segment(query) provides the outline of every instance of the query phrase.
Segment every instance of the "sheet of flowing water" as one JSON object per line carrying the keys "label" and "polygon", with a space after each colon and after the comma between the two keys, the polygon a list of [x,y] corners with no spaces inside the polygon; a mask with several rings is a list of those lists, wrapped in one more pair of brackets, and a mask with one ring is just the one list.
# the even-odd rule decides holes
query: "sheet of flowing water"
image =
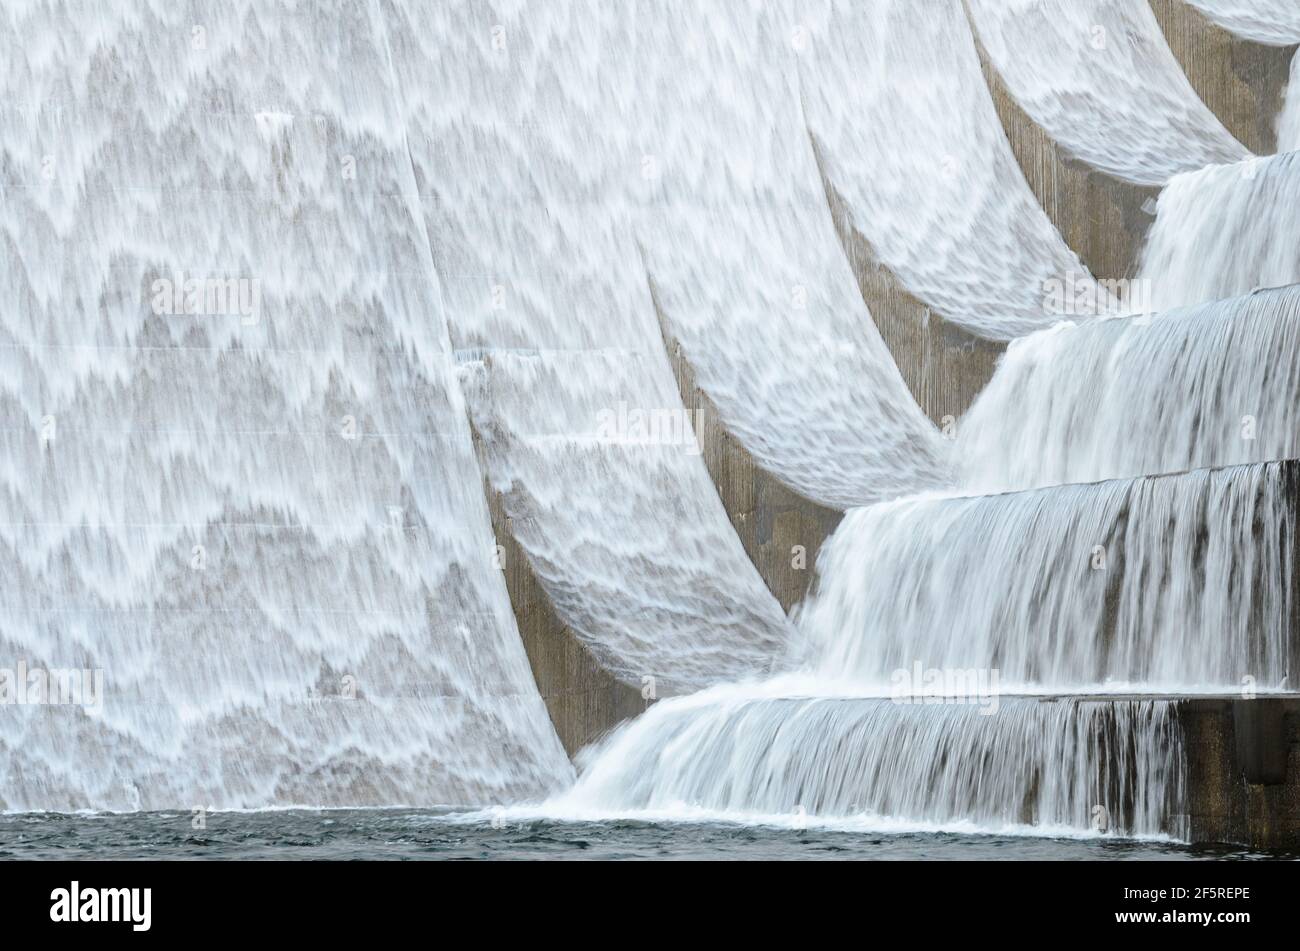
{"label": "sheet of flowing water", "polygon": [[972,492],[994,492],[1295,457],[1300,453],[1293,409],[1300,401],[1300,285],[1144,316],[1107,319],[1062,325],[1012,342],[991,381],[956,428],[963,489]]}
{"label": "sheet of flowing water", "polygon": [[1266,45],[1284,46],[1300,43],[1300,8],[1291,0],[1186,0],[1214,22],[1238,35]]}
{"label": "sheet of flowing water", "polygon": [[1136,835],[1181,834],[1174,816],[1182,798],[1184,756],[1172,702],[1157,700],[1094,701],[1002,698],[996,715],[986,715],[974,704],[902,704],[880,697],[774,695],[770,687],[722,687],[691,697],[662,702],[589,753],[577,786],[548,803],[547,814],[592,817],[616,815],[697,820],[744,818],[781,825],[853,819],[867,827],[920,824],[932,829],[977,828],[988,831],[1033,828],[1038,831],[1093,829]]}
{"label": "sheet of flowing water", "polygon": [[916,406],[872,321],[834,230],[799,101],[797,73],[800,56],[824,55],[808,45],[787,4],[756,1],[723,5],[676,1],[619,6],[617,29],[605,45],[620,49],[640,98],[636,123],[628,122],[611,109],[603,132],[631,163],[643,157],[652,164],[651,177],[629,198],[638,240],[661,313],[729,428],[762,466],[807,497],[837,509],[950,483],[948,445]]}
{"label": "sheet of flowing water", "polygon": [[502,493],[514,534],[564,622],[619,676],[635,685],[652,676],[661,695],[767,669],[788,639],[787,621],[742,548],[701,459],[669,365],[626,202],[646,185],[641,157],[598,147],[613,107],[639,102],[638,79],[624,61],[634,18],[619,6],[570,0],[542,4],[448,2],[429,8],[384,4],[424,213],[471,404],[492,487]]}
{"label": "sheet of flowing water", "polygon": [[1026,182],[1007,141],[983,77],[971,29],[960,0],[881,0],[872,3],[823,0],[798,5],[798,22],[806,34],[807,52],[800,57],[801,92],[807,121],[832,189],[844,200],[853,226],[908,291],[946,318],[986,338],[1008,339],[1052,325],[1057,319],[1048,290],[1060,285],[1098,303],[1096,310],[1108,313],[1115,305],[1052,226]]}
{"label": "sheet of flowing water", "polygon": [[1244,294],[1256,289],[1300,282],[1300,153],[1292,152],[1225,165],[1217,165],[1173,177],[1160,194],[1156,216],[1143,251],[1138,276],[1151,309],[1155,312]]}
{"label": "sheet of flowing water", "polygon": [[1116,178],[1143,185],[1160,185],[1179,172],[1246,159],[1249,155],[1198,97],[1170,50],[1147,0],[966,0],[982,45],[1013,96],[1030,117],[1074,157]]}
{"label": "sheet of flowing water", "polygon": [[819,556],[819,584],[800,612],[807,666],[821,676],[883,686],[918,660],[926,669],[996,668],[1000,682],[1059,693],[1096,688],[1166,692],[1240,691],[1244,682],[1276,690],[1294,670],[1289,641],[1290,584],[1295,527],[1286,502],[1295,480],[1283,464],[1272,463],[1162,477],[1054,487],[1006,495],[904,500],[852,510]]}
{"label": "sheet of flowing water", "polygon": [[1300,49],[1296,54],[1293,58],[1286,90],[1284,104],[1277,121],[1278,153],[1300,150]]}
{"label": "sheet of flowing water", "polygon": [[[0,235],[0,440],[1,667],[103,669],[103,707],[4,705],[0,746],[0,808],[55,810],[482,802],[540,795],[572,777],[532,680],[500,574],[492,565],[492,540],[426,236],[420,218],[384,43],[371,4],[15,2],[0,13]],[[232,279],[234,296],[178,300],[154,281]]]}

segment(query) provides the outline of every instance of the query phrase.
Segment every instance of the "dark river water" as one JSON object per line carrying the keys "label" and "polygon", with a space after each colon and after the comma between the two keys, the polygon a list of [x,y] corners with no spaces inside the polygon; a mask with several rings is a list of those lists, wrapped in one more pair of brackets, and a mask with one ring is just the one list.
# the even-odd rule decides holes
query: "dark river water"
{"label": "dark river water", "polygon": [[571,822],[537,819],[487,822],[452,819],[445,812],[409,810],[219,812],[206,815],[206,828],[194,828],[192,815],[180,812],[101,815],[24,814],[0,816],[0,859],[321,859],[325,860],[570,859],[683,859],[1062,860],[1184,860],[1265,857],[1242,850],[1196,847],[1164,842],[935,833],[875,833],[815,828],[797,829],[721,823]]}

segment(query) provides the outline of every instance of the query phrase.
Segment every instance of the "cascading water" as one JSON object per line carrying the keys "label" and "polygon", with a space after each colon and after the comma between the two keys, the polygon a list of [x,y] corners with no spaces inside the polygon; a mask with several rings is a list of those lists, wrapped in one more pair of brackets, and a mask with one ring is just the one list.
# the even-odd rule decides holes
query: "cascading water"
{"label": "cascading water", "polygon": [[1283,464],[1268,464],[988,496],[902,500],[852,510],[819,556],[819,586],[799,614],[806,665],[820,676],[884,688],[893,673],[919,660],[928,668],[997,668],[1001,684],[1060,693],[1089,691],[1221,692],[1239,690],[1246,676],[1263,688],[1277,688],[1294,672],[1289,617],[1295,529],[1285,503],[1295,477]]}
{"label": "cascading water", "polygon": [[851,510],[819,557],[819,586],[797,615],[801,634],[790,663],[799,673],[662,702],[586,754],[576,788],[547,802],[546,815],[830,823],[873,829],[928,828],[1047,833],[1104,829],[1129,835],[1184,835],[1186,761],[1176,701],[1152,694],[1208,694],[1285,688],[1295,669],[1290,625],[1296,530],[1287,501],[1297,491],[1294,469],[1272,463],[982,497],[907,499]]}
{"label": "cascading water", "polygon": [[[1185,762],[1175,700],[1116,696],[1120,692],[1196,694],[1286,689],[1295,661],[1290,627],[1295,531],[1289,500],[1296,488],[1292,466],[1266,461],[1289,450],[1286,418],[1294,370],[1295,289],[1287,288],[1182,311],[1056,327],[1015,344],[990,390],[959,428],[964,481],[975,489],[1049,487],[984,497],[919,496],[852,509],[819,557],[819,586],[795,615],[800,631],[786,663],[800,673],[662,702],[586,755],[576,789],[547,802],[548,814],[862,823],[869,827],[1095,829],[1097,812],[1126,834],[1183,834]],[[800,58],[801,93],[822,167],[874,249],[908,288],[949,317],[975,302],[969,328],[1000,337],[1051,321],[1040,300],[1000,293],[980,264],[1003,237],[1023,238],[1041,213],[1030,204],[1020,228],[963,241],[964,208],[983,226],[1027,193],[979,81],[948,90],[917,111],[918,91],[939,87],[924,65],[940,51],[946,76],[979,73],[968,33],[950,6],[881,4],[802,7],[791,35],[805,39],[810,54]],[[1183,168],[1245,156],[1177,74],[1166,74],[1169,109],[1128,138],[1107,144],[1076,129],[1074,143],[1098,165],[1137,183],[1158,183]],[[1064,253],[1044,268],[1060,239],[1042,234],[1023,253],[1007,252],[1018,294],[1084,271]],[[932,244],[916,243],[927,217],[917,204],[944,192],[943,176],[923,174],[956,141],[963,196],[946,202],[944,226]],[[1158,71],[1174,63],[1143,9],[1105,9],[1112,21],[1134,25],[1158,55],[1141,60]],[[1248,416],[1266,422],[1259,445],[1235,446]],[[1198,302],[1191,266],[1168,277],[1168,285]],[[1263,463],[1150,478],[1120,478],[1238,461]],[[1153,240],[1190,257],[1174,236],[1176,209]],[[1289,232],[1269,221],[1249,235],[1256,248]],[[974,698],[947,690],[963,676],[990,689]],[[891,226],[905,207],[907,240],[891,244]],[[911,98],[870,95],[897,86],[903,75]],[[999,194],[1007,202],[993,211],[970,195]],[[1176,178],[1160,207],[1162,215],[1178,205]],[[849,78],[856,52],[878,52]],[[1136,423],[1120,426],[1123,410],[1144,413]],[[890,130],[907,130],[908,147],[890,140]],[[1104,477],[1113,481],[1072,486],[1054,483]],[[963,102],[959,119],[944,111],[951,100]],[[941,688],[926,694],[932,672]]]}
{"label": "cascading water", "polygon": [[1135,184],[1160,185],[1177,173],[1247,159],[1249,153],[1199,99],[1167,45],[1147,0],[966,0],[981,42],[1006,85],[1024,110],[1073,156],[1110,175]]}
{"label": "cascading water", "polygon": [[812,820],[881,829],[1014,830],[1029,825],[1038,834],[1105,827],[1136,835],[1181,834],[1177,814],[1182,800],[1184,753],[1171,702],[1158,700],[1094,702],[1083,699],[1047,702],[1031,698],[1001,699],[995,716],[973,704],[899,703],[887,698],[781,695],[760,687],[727,687],[660,703],[589,754],[577,786],[548,803],[547,813],[562,816],[642,815],[660,819],[734,819],[796,825]]}
{"label": "cascading water", "polygon": [[[598,140],[611,103],[626,103],[636,95],[636,78],[610,50],[619,49],[628,14],[613,5],[574,0],[527,7],[460,1],[390,10],[387,24],[428,231],[439,276],[491,485],[501,493],[514,535],[562,619],[618,677],[639,686],[649,676],[661,695],[767,670],[788,639],[789,625],[738,541],[703,462],[667,360],[645,272],[624,203],[644,183],[641,159],[582,145]],[[509,215],[489,198],[509,198]]]}
{"label": "cascading water", "polygon": [[[853,510],[823,556],[820,585],[794,631],[744,555],[704,467],[661,344],[661,317],[746,447],[792,487],[837,507],[948,484],[951,460],[902,388],[835,244],[822,176],[880,260],[922,301],[976,333],[1003,339],[1055,322],[1043,294],[1053,280],[1099,290],[1038,208],[1001,131],[959,0],[737,4],[469,3],[107,3],[10,0],[1,16],[0,393],[0,664],[105,670],[104,707],[5,706],[0,809],[489,803],[543,795],[573,777],[530,676],[499,570],[470,427],[515,536],[563,621],[625,682],[652,676],[665,694],[797,665],[799,674],[666,700],[604,743],[554,811],[840,819],[970,828],[1088,829],[1178,835],[1186,757],[1171,700],[1010,695],[1054,691],[1277,689],[1291,675],[1292,468],[1276,463],[982,497],[916,497]],[[1268,374],[1293,374],[1291,289],[1157,318],[1056,329],[1014,347],[998,383],[962,427],[967,446],[995,405],[1026,404],[1014,461],[970,463],[970,483],[1010,487],[1162,467],[1264,459],[1287,448],[1284,391]],[[1296,280],[1293,161],[1285,156],[1177,177],[1166,190],[1143,274],[1175,304]],[[1135,137],[1154,128],[1178,139],[1167,152],[1234,151],[1166,72],[1162,114],[1114,148],[1081,133],[1077,152],[1151,182],[1166,174]],[[1162,359],[1169,378],[1139,448],[1103,442],[1141,376]],[[1059,394],[1066,344],[1107,397],[1095,421],[1081,416],[1086,387]],[[921,665],[975,674],[976,700],[927,691],[910,672]],[[1262,426],[1242,451],[1220,425],[1241,413]],[[1064,449],[1088,425],[1098,457],[1082,463]]]}
{"label": "cascading water", "polygon": [[657,299],[672,335],[681,341],[701,386],[717,404],[724,420],[758,462],[807,497],[837,509],[950,483],[948,446],[916,406],[868,313],[825,207],[825,197],[798,101],[797,59],[811,49],[790,19],[787,5],[756,0],[722,6],[683,1],[618,7],[623,23],[608,45],[623,49],[642,99],[641,121],[633,125],[612,120],[604,126],[635,138],[619,147],[626,156],[651,156],[655,175],[643,198],[633,206],[638,237]]}
{"label": "cascading water", "polygon": [[1300,450],[1292,409],[1300,400],[1300,286],[1290,286],[1149,316],[1116,318],[1062,325],[1012,342],[993,377],[957,428],[962,485],[968,491],[993,492],[1296,457]]}
{"label": "cascading water", "polygon": [[1218,165],[1174,177],[1163,190],[1158,201],[1157,216],[1148,235],[1138,275],[1152,310],[1158,311],[1240,295],[1261,287],[1274,287],[1300,282],[1300,153],[1292,152],[1228,165]]}
{"label": "cascading water", "polygon": [[341,2],[286,13],[270,3],[17,2],[0,12],[0,300],[0,576],[0,668],[103,671],[101,705],[16,705],[0,706],[0,809],[51,810],[500,802],[557,789],[573,776],[534,685],[499,571],[459,388],[373,7]]}
{"label": "cascading water", "polygon": [[1036,200],[1009,146],[983,78],[972,32],[960,0],[881,0],[871,3],[825,0],[798,5],[798,22],[806,32],[809,52],[800,59],[801,90],[807,121],[831,186],[844,199],[854,227],[905,288],[942,316],[981,336],[1003,340],[1049,326],[1059,320],[1047,290],[1055,285],[1071,289],[1071,297],[1091,300],[1090,312],[1113,312],[1118,306],[1063,241]]}

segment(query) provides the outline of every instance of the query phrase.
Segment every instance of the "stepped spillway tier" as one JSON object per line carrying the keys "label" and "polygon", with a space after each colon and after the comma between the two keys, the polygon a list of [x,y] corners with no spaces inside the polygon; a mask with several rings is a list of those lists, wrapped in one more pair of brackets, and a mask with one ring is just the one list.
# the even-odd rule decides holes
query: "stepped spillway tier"
{"label": "stepped spillway tier", "polygon": [[956,430],[961,483],[965,490],[987,493],[1300,457],[1294,409],[1300,402],[1300,284],[1158,313],[1063,324],[1012,342],[992,379]]}
{"label": "stepped spillway tier", "polygon": [[537,797],[573,775],[536,692],[498,569],[464,405],[397,123],[394,91],[369,11],[339,2],[332,16],[286,14],[269,4],[208,8],[197,33],[189,13],[160,4],[106,11],[99,3],[29,4],[8,12],[2,30],[58,32],[58,49],[15,46],[3,65],[0,287],[10,305],[0,312],[0,573],[6,578],[0,615],[0,667],[103,672],[102,710],[73,705],[6,705],[0,808],[22,810],[449,804]]}
{"label": "stepped spillway tier", "polygon": [[636,210],[637,238],[667,332],[681,344],[697,383],[717,407],[723,421],[760,465],[804,497],[836,510],[951,483],[950,446],[916,404],[873,322],[836,235],[799,104],[796,59],[805,49],[778,6],[711,8],[694,2],[667,2],[648,21],[629,6],[611,26],[610,46],[627,50],[626,65],[637,76],[644,116],[636,125],[610,118],[605,133],[622,132],[634,140],[618,146],[625,154],[654,156],[655,174]]}
{"label": "stepped spillway tier", "polygon": [[[499,494],[514,535],[561,619],[621,681],[664,695],[766,670],[782,650],[791,628],[746,555],[701,458],[693,417],[684,408],[671,370],[630,216],[621,198],[643,182],[641,160],[627,164],[622,153],[589,147],[608,111],[595,92],[607,87],[630,93],[625,66],[598,37],[612,36],[626,15],[603,4],[559,3],[510,15],[469,4],[439,5],[432,11],[397,10],[388,26],[405,100],[410,147],[432,249],[490,486]],[[451,108],[446,89],[464,90],[465,98]],[[496,196],[510,196],[510,214],[503,214]]]}
{"label": "stepped spillway tier", "polygon": [[1155,220],[1148,235],[1137,279],[1148,310],[1158,311],[1246,294],[1258,288],[1276,287],[1300,282],[1300,153],[1292,152],[1226,165],[1219,165],[1175,176],[1160,193]]}
{"label": "stepped spillway tier", "polygon": [[829,0],[800,6],[801,26],[807,31],[809,52],[800,59],[801,91],[808,125],[829,185],[874,256],[895,275],[905,289],[944,318],[982,337],[1003,341],[1049,326],[1061,317],[1052,300],[1052,288],[1069,288],[1071,300],[1090,298],[1087,314],[1111,312],[1119,306],[1108,289],[1098,285],[1046,216],[1016,162],[985,83],[970,26],[961,0],[921,3],[893,0],[867,4]]}
{"label": "stepped spillway tier", "polygon": [[1288,792],[1296,780],[1294,725],[1300,715],[1300,697],[1053,696],[1041,697],[970,693],[945,697],[834,695],[776,680],[766,684],[722,688],[658,704],[583,755],[578,784],[538,807],[519,807],[522,813],[589,821],[616,818],[763,823],[799,829],[813,824],[876,832],[936,831],[1044,835],[1144,836],[1277,847],[1300,843]]}
{"label": "stepped spillway tier", "polygon": [[1295,603],[1296,463],[1282,462],[1047,488],[998,495],[900,500],[852,510],[820,552],[815,589],[796,615],[801,635],[795,654],[802,664],[827,680],[888,686],[891,673],[918,660],[928,668],[997,668],[1001,684],[1055,693],[1107,685],[1110,689],[1179,693],[1283,689],[1294,682],[1300,639],[1292,612]]}
{"label": "stepped spillway tier", "polygon": [[584,755],[578,784],[542,806],[542,813],[588,820],[617,817],[756,822],[800,826],[814,822],[878,831],[947,831],[1070,835],[1088,833],[1183,837],[1186,833],[1187,752],[1174,700],[1163,698],[1040,698],[999,696],[947,698],[784,694],[780,682],[724,688],[661,702]]}
{"label": "stepped spillway tier", "polygon": [[1147,0],[966,0],[979,39],[1001,78],[1020,106],[1072,157],[1122,181],[1138,185],[1161,185],[1177,173],[1242,160],[1251,154],[1228,131],[1199,98],[1171,53]]}
{"label": "stepped spillway tier", "polygon": [[1189,4],[1202,12],[1211,20],[1234,34],[1264,45],[1287,46],[1300,43],[1300,10],[1292,0],[1186,0]]}

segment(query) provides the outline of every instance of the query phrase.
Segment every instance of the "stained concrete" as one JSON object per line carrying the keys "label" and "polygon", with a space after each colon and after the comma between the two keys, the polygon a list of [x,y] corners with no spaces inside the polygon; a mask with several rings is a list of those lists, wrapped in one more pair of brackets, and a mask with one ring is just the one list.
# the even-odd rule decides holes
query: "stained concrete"
{"label": "stained concrete", "polygon": [[1229,843],[1264,849],[1300,849],[1300,697],[1261,697],[1252,698],[1188,698],[1177,703],[1177,717],[1183,731],[1188,768],[1185,823],[1192,843]]}
{"label": "stained concrete", "polygon": [[1237,37],[1215,24],[1183,0],[1149,0],[1173,53],[1196,92],[1235,137],[1256,154],[1273,154],[1277,148],[1276,118],[1281,108],[1295,47],[1269,47]]}

